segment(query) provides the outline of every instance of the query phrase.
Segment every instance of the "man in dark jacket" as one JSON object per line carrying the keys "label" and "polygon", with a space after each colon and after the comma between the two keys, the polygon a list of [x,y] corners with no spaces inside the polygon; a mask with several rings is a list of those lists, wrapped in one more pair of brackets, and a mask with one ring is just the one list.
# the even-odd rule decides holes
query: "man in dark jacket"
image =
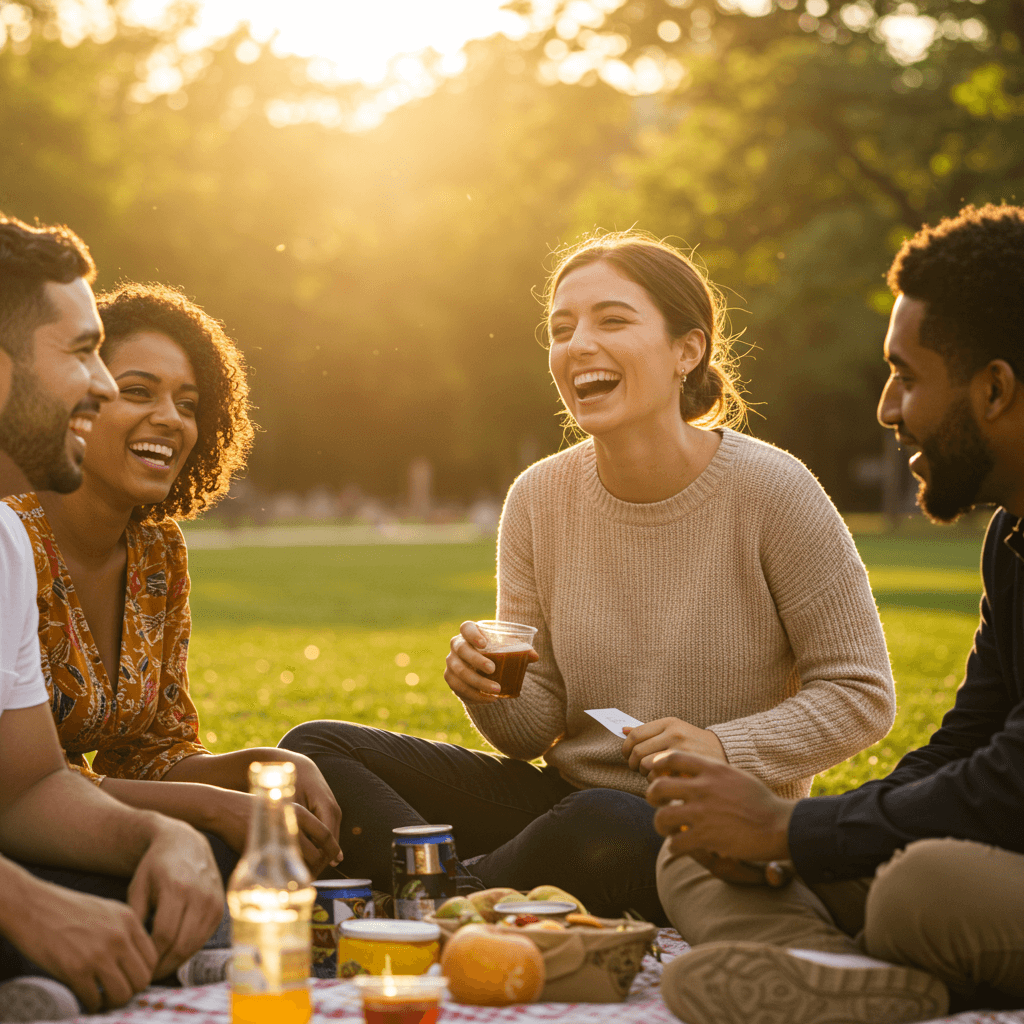
{"label": "man in dark jacket", "polygon": [[[980,622],[955,703],[927,745],[906,755],[890,775],[841,795],[784,801],[747,773],[682,750],[661,754],[648,791],[658,831],[667,837],[659,863],[659,894],[670,919],[695,949],[668,965],[662,985],[667,1003],[688,1024],[807,1024],[916,1021],[942,1016],[952,1002],[1024,1005],[1024,503],[1024,208],[986,205],[922,230],[903,245],[888,274],[896,298],[884,347],[891,374],[879,402],[878,419],[915,451],[909,466],[920,481],[918,503],[934,521],[950,522],[979,503],[999,506],[989,526],[982,557],[983,593]],[[799,877],[784,885],[789,860]]]}

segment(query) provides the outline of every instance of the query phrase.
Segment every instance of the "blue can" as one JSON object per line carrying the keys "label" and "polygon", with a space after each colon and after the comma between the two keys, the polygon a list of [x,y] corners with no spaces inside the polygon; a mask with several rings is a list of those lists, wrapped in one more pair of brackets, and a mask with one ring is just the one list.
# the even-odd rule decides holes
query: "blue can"
{"label": "blue can", "polygon": [[456,874],[458,865],[451,825],[425,825],[393,828],[392,858],[392,880],[396,917],[404,919],[423,920],[449,898],[456,895]]}
{"label": "blue can", "polygon": [[373,918],[375,912],[370,879],[330,879],[317,880],[312,883],[316,890],[316,900],[312,910],[311,928],[312,934],[312,962],[313,976],[321,978],[335,978],[337,970],[337,951],[342,921],[357,918]]}

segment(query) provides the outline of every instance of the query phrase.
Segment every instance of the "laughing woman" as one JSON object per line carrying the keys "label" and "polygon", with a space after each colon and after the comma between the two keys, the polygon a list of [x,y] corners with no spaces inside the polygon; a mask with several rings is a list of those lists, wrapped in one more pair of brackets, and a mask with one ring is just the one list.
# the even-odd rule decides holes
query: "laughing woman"
{"label": "laughing woman", "polygon": [[[248,763],[260,759],[293,760],[297,766],[296,800],[304,855],[315,872],[337,859],[338,808],[318,769],[307,759],[272,747],[213,754],[199,742],[197,713],[189,695],[186,663],[191,628],[186,547],[175,520],[193,517],[225,496],[233,474],[242,468],[253,436],[243,358],[218,323],[178,292],[165,286],[129,284],[97,299],[106,339],[100,352],[118,386],[119,394],[102,412],[89,435],[82,486],[74,493],[32,492],[7,499],[28,530],[36,560],[43,669],[58,730],[70,767],[124,802],[179,818],[224,841],[213,845],[224,872],[244,845],[252,800],[248,794]],[[91,768],[84,755],[96,750]]]}
{"label": "laughing woman", "polygon": [[[566,409],[588,439],[528,468],[513,484],[503,508],[498,542],[497,617],[536,627],[536,655],[517,700],[498,699],[481,633],[471,621],[452,639],[445,678],[477,728],[503,757],[343,723],[309,722],[281,742],[314,757],[343,807],[347,870],[380,878],[387,865],[390,827],[440,821],[454,826],[459,851],[482,884],[522,889],[549,883],[569,890],[596,912],[612,916],[632,907],[651,920],[665,921],[654,881],[660,843],[644,793],[653,758],[663,750],[684,749],[738,765],[790,798],[808,795],[812,777],[882,737],[892,725],[895,701],[885,642],[863,565],[841,517],[806,467],[786,453],[729,428],[744,408],[731,380],[723,309],[712,286],[681,252],[644,236],[629,234],[593,240],[564,257],[548,285],[549,369]],[[616,707],[642,723],[626,735],[608,732],[585,712]]]}

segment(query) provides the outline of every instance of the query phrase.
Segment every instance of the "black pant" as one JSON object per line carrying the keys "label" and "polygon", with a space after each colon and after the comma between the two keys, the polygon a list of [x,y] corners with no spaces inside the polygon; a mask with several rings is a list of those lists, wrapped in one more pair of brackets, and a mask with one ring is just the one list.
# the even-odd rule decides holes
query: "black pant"
{"label": "black pant", "polygon": [[[29,872],[42,880],[62,886],[72,890],[122,902],[127,902],[127,891],[131,879],[96,873],[28,864],[20,864]],[[46,972],[29,960],[4,937],[0,934],[0,981],[23,975],[47,976]],[[210,844],[225,886],[239,856],[218,837],[209,833],[203,833]],[[230,941],[229,933],[223,925],[207,945],[228,945]],[[59,929],[61,922],[55,921],[52,926]],[[177,984],[172,974],[170,983]]]}
{"label": "black pant", "polygon": [[641,797],[609,788],[577,789],[564,781],[554,768],[346,722],[323,720],[306,723],[290,731],[278,746],[308,755],[322,771],[343,813],[340,841],[345,856],[340,868],[350,877],[369,877],[375,889],[391,891],[391,829],[404,825],[451,824],[461,860],[477,859],[467,867],[487,887],[504,886],[526,891],[540,884],[556,885],[579,898],[593,914],[617,917],[630,908],[658,925],[667,923],[657,896],[655,866],[662,841],[653,828],[654,810]]}

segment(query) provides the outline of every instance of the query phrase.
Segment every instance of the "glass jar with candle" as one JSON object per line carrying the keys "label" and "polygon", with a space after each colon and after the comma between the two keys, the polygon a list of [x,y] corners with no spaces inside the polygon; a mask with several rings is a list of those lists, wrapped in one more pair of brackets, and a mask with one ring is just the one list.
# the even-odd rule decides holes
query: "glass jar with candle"
{"label": "glass jar with candle", "polygon": [[362,975],[354,979],[360,991],[365,1024],[435,1024],[438,1018],[440,1003],[447,985],[447,979],[440,976],[419,976],[397,975],[369,976]]}
{"label": "glass jar with candle", "polygon": [[311,961],[311,911],[316,895],[298,845],[298,830],[292,799],[295,789],[295,766],[290,763],[251,763],[249,771],[250,789],[255,799],[246,848],[228,884],[227,899],[232,919],[231,1010],[233,1024],[306,1024],[312,1015],[309,985]]}

